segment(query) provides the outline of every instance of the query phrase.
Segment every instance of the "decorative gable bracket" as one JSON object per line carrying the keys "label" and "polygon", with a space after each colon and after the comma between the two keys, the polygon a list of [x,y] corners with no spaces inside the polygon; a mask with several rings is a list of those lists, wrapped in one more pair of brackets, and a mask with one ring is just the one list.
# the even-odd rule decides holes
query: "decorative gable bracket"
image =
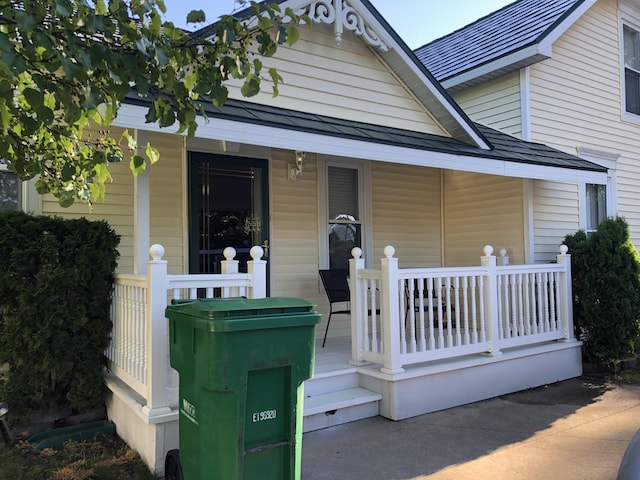
{"label": "decorative gable bracket", "polygon": [[342,36],[345,29],[352,31],[357,35],[364,39],[368,44],[385,52],[391,49],[380,37],[372,27],[368,24],[360,13],[356,10],[345,0],[318,0],[310,3],[306,6],[296,11],[297,15],[308,15],[311,20],[317,23],[334,24],[336,42],[339,46],[342,41]]}

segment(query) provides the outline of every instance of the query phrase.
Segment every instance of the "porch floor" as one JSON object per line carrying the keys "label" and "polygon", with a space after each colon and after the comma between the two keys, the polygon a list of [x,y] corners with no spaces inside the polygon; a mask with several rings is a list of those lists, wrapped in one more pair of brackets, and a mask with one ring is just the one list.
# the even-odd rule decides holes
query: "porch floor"
{"label": "porch floor", "polygon": [[349,363],[351,356],[351,337],[335,337],[333,338],[328,338],[323,349],[321,340],[316,341],[315,362],[314,376],[323,376],[341,370],[353,368]]}

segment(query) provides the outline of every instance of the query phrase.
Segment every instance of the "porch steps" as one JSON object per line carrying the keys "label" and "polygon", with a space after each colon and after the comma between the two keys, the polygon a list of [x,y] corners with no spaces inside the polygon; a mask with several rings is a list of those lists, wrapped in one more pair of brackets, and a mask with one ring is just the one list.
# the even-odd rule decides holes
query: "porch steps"
{"label": "porch steps", "polygon": [[353,367],[347,367],[339,370],[319,373],[305,382],[305,390],[303,432],[308,432],[379,415],[378,414],[381,395],[358,386],[358,371]]}

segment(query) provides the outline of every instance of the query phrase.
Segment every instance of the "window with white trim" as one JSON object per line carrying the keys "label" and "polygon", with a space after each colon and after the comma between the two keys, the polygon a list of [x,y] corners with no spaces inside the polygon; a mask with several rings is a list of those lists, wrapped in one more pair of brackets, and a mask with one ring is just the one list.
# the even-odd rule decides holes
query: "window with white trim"
{"label": "window with white trim", "polygon": [[21,184],[16,174],[8,170],[5,160],[0,159],[0,211],[7,210],[17,210],[20,208]]}
{"label": "window with white trim", "polygon": [[624,24],[623,29],[624,57],[624,72],[625,94],[625,110],[630,113],[640,115],[640,31]]}
{"label": "window with white trim", "polygon": [[597,230],[598,226],[603,220],[607,218],[607,194],[606,185],[598,184],[586,184],[586,226],[585,224],[587,235]]}
{"label": "window with white trim", "polygon": [[355,247],[362,247],[362,228],[361,187],[360,170],[356,168],[328,165],[327,170],[327,193],[328,207],[327,238],[329,269],[348,269],[348,262],[351,257],[351,250]]}

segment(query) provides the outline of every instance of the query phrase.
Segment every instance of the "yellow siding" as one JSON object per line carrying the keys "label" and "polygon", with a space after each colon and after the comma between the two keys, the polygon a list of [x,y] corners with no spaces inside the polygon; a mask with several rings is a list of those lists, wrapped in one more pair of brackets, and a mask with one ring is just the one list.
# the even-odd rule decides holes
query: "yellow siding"
{"label": "yellow siding", "polygon": [[[337,45],[331,27],[314,24],[311,30],[306,27],[300,28],[301,38],[292,48],[284,46],[279,48],[275,57],[264,61],[270,67],[276,67],[285,82],[279,88],[279,97],[273,98],[271,94],[271,86],[265,82],[262,93],[246,100],[307,112],[437,134],[447,135],[374,52],[365,43],[350,32],[345,32],[341,46]],[[230,89],[230,97],[242,98],[238,89]]]}
{"label": "yellow siding", "polygon": [[454,98],[472,120],[479,123],[496,129],[520,138],[522,134],[520,79],[519,71],[500,78],[462,91],[454,94]]}
{"label": "yellow siding", "polygon": [[511,263],[524,263],[523,188],[521,179],[452,171],[445,171],[444,227],[445,235],[445,265],[452,266],[478,265],[485,245],[492,245],[496,256],[501,248],[507,248]]}
{"label": "yellow siding", "polygon": [[[600,0],[588,10],[553,46],[553,59],[531,66],[531,128],[533,140],[546,143],[574,155],[578,146],[622,154],[617,163],[617,200],[618,212],[629,221],[632,239],[636,245],[640,245],[640,190],[637,185],[640,180],[640,125],[621,119],[621,113],[624,108],[624,94],[622,90],[620,56],[621,49],[617,5],[616,0]],[[636,19],[640,20],[639,11]]]}
{"label": "yellow siding", "polygon": [[578,189],[576,184],[561,183],[544,181],[533,181],[533,219],[534,227],[535,259],[537,263],[543,263],[554,261],[560,245],[567,234],[579,230],[579,206]]}
{"label": "yellow siding", "polygon": [[172,274],[180,274],[185,273],[185,260],[184,231],[186,219],[186,212],[183,206],[183,193],[185,160],[184,137],[175,135],[163,134],[151,134],[149,138],[150,143],[160,151],[161,158],[157,163],[150,167],[149,173],[150,177],[150,244],[159,243],[163,245],[165,249],[164,260],[168,261],[168,271]]}
{"label": "yellow siding", "polygon": [[440,222],[441,206],[441,189],[440,170],[435,169],[375,162],[372,167],[373,259],[382,258],[384,246],[391,245],[395,248],[400,268],[441,266],[441,226]]}
{"label": "yellow siding", "polygon": [[[95,202],[91,210],[86,204],[76,203],[68,208],[61,208],[54,196],[48,195],[42,196],[42,214],[59,216],[65,218],[72,218],[85,217],[90,220],[105,220],[121,237],[119,248],[120,257],[118,263],[118,272],[133,272],[134,234],[134,220],[133,203],[134,179],[129,168],[129,159],[125,158],[121,163],[111,164],[110,169],[113,181],[106,186],[105,202]],[[121,135],[122,129],[112,128],[112,133],[117,139]]]}

